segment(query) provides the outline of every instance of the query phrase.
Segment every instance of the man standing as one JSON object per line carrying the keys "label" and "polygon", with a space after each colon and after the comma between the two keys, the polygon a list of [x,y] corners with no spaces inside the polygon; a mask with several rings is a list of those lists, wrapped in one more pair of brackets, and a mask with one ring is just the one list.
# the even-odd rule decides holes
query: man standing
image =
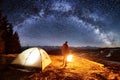
{"label": "man standing", "polygon": [[62,45],[62,49],[63,61],[63,66],[66,67],[67,65],[67,55],[69,54],[69,50],[68,43],[67,41]]}

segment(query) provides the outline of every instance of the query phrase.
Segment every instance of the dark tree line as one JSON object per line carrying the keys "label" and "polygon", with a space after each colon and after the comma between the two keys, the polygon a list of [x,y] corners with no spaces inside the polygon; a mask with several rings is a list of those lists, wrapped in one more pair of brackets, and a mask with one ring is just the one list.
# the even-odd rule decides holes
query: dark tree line
{"label": "dark tree line", "polygon": [[9,23],[6,16],[3,16],[1,12],[0,13],[0,53],[4,53],[8,54],[9,53],[13,53],[18,52],[21,48],[20,41],[19,40],[18,33],[13,31],[13,27],[11,23]]}

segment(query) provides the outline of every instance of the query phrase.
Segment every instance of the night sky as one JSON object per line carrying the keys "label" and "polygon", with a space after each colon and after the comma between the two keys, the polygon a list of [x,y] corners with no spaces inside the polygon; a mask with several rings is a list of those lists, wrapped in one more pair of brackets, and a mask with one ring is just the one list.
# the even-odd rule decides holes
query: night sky
{"label": "night sky", "polygon": [[72,46],[88,46],[107,47],[111,47],[120,46],[120,0],[3,0],[2,4],[0,5],[0,9],[2,10],[4,15],[6,15],[10,23],[11,22],[14,26],[14,30],[18,32],[20,39],[21,45],[24,46],[58,46],[62,45],[65,41],[68,41],[69,45]]}

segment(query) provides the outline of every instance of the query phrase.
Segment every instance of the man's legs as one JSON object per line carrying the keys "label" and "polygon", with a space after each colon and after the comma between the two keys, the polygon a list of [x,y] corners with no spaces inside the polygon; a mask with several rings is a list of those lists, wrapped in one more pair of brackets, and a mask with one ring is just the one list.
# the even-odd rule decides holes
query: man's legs
{"label": "man's legs", "polygon": [[62,64],[64,67],[65,63],[65,56],[63,54],[63,64]]}
{"label": "man's legs", "polygon": [[63,56],[63,66],[66,67],[67,65],[67,55]]}

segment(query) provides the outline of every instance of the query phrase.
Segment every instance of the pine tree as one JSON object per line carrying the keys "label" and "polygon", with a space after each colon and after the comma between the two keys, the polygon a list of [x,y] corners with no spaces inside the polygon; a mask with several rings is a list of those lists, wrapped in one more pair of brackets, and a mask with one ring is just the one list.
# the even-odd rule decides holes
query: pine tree
{"label": "pine tree", "polygon": [[7,36],[6,37],[7,31],[7,27],[6,27],[8,22],[6,18],[7,17],[4,17],[1,13],[0,11],[0,53],[5,53],[5,39]]}
{"label": "pine tree", "polygon": [[13,33],[12,35],[8,34],[10,36],[8,37],[7,38],[6,44],[7,42],[6,47],[6,53],[12,53],[19,52],[19,51],[21,47],[19,39],[18,34],[17,32]]}
{"label": "pine tree", "polygon": [[21,48],[19,38],[17,32],[14,33],[12,24],[8,23],[8,22],[7,18],[2,15],[0,11],[0,53],[11,53],[18,52],[20,49]]}

